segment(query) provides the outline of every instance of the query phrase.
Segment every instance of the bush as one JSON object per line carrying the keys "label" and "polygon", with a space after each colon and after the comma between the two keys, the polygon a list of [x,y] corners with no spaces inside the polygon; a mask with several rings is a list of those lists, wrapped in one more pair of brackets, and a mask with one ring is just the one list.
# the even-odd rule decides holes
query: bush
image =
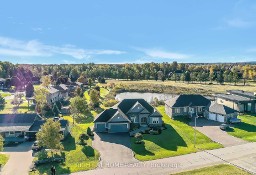
{"label": "bush", "polygon": [[114,99],[111,99],[106,101],[102,104],[106,107],[111,107],[118,103],[118,101]]}
{"label": "bush", "polygon": [[87,130],[87,135],[90,136],[94,136],[94,133],[92,132],[90,127],[88,127]]}
{"label": "bush", "polygon": [[136,141],[134,142],[137,144],[141,144],[143,140],[143,135],[140,133],[136,133],[134,137],[135,137]]}

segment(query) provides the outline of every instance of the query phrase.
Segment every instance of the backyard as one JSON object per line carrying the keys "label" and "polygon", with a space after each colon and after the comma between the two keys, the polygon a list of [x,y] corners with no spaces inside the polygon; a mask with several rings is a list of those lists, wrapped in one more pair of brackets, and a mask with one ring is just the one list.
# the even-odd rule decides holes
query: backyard
{"label": "backyard", "polygon": [[237,137],[250,142],[256,142],[256,116],[254,115],[241,115],[237,117],[240,119],[241,119],[242,122],[238,124],[236,124],[229,130],[228,131],[229,134],[233,136]]}
{"label": "backyard", "polygon": [[164,106],[159,106],[161,107],[157,107],[158,111],[163,115],[163,119],[166,125],[167,129],[162,131],[161,135],[156,135],[144,134],[143,136],[144,140],[144,144],[135,144],[135,138],[131,139],[132,144],[132,148],[135,154],[135,158],[142,161],[152,160],[157,159],[186,154],[196,152],[198,151],[198,148],[206,150],[207,149],[214,149],[223,147],[221,145],[212,141],[207,137],[200,132],[196,131],[196,149],[194,146],[194,130],[191,126],[187,125],[186,120],[182,121],[174,120],[170,119],[165,113]]}
{"label": "backyard", "polygon": [[[43,173],[50,174],[50,167],[53,165],[56,167],[56,171],[60,174],[67,174],[72,172],[83,171],[84,171],[96,168],[98,164],[99,158],[99,154],[92,146],[92,141],[93,137],[92,137],[88,140],[87,141],[87,145],[83,146],[78,144],[79,140],[79,135],[83,133],[86,133],[87,129],[87,128],[92,126],[92,123],[86,124],[77,124],[77,123],[72,127],[71,131],[71,135],[68,136],[63,142],[65,159],[64,163],[58,164],[53,164],[49,165],[50,164],[42,165],[38,166],[37,171],[30,174],[32,175],[45,174]],[[71,122],[69,123],[73,123],[72,118],[68,116],[63,117]]]}
{"label": "backyard", "polygon": [[209,167],[207,167],[190,171],[178,173],[174,175],[231,175],[229,174],[238,175],[248,175],[250,174],[234,166],[226,164],[220,164],[222,165],[217,165]]}

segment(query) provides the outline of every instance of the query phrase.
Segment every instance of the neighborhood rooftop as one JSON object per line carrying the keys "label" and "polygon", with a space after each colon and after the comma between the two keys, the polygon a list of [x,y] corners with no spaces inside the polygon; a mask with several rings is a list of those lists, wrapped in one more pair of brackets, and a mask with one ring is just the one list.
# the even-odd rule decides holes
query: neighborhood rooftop
{"label": "neighborhood rooftop", "polygon": [[252,100],[250,98],[237,95],[229,94],[215,94],[216,97],[219,97],[227,100],[239,102],[244,102]]}
{"label": "neighborhood rooftop", "polygon": [[228,90],[227,92],[231,94],[241,95],[242,96],[254,99],[256,99],[256,93],[255,92],[251,92],[240,90]]}
{"label": "neighborhood rooftop", "polygon": [[227,106],[220,104],[219,104],[215,102],[213,102],[209,108],[209,112],[210,112],[223,115],[231,114],[237,112],[239,112]]}
{"label": "neighborhood rooftop", "polygon": [[180,95],[176,97],[166,101],[166,105],[167,105],[171,107],[178,107],[195,106],[207,106],[210,102],[210,100],[206,98],[201,95],[187,94],[182,94],[184,95]]}

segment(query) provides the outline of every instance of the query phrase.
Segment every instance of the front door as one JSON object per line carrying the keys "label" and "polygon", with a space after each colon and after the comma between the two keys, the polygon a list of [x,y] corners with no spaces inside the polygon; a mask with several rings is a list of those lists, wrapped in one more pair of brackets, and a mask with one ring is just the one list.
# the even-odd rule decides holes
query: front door
{"label": "front door", "polygon": [[141,119],[141,123],[140,121],[141,125],[143,125],[147,124],[147,118],[146,117],[142,117]]}
{"label": "front door", "polygon": [[190,107],[189,106],[189,111],[192,115],[194,112],[194,108]]}

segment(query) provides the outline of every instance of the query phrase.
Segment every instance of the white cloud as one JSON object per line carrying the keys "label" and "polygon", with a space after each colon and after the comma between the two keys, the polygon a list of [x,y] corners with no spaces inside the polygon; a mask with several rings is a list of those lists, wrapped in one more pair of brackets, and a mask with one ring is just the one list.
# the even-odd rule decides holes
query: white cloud
{"label": "white cloud", "polygon": [[43,28],[39,27],[36,27],[32,28],[33,31],[38,32],[42,32],[43,30]]}
{"label": "white cloud", "polygon": [[70,56],[77,59],[88,59],[92,57],[92,55],[117,55],[126,53],[124,51],[114,50],[95,50],[97,49],[91,50],[87,49],[79,48],[73,45],[56,46],[44,44],[36,40],[24,41],[0,36],[0,55],[9,56],[14,56],[21,57],[19,56],[28,57],[41,57],[43,56],[48,57],[59,54],[62,55]]}
{"label": "white cloud", "polygon": [[226,21],[228,26],[232,27],[241,28],[245,28],[249,27],[253,24],[252,22],[243,20],[238,18],[233,18],[235,19],[231,19]]}
{"label": "white cloud", "polygon": [[157,58],[168,59],[183,59],[190,58],[191,56],[191,55],[180,53],[175,52],[167,51],[156,49],[143,49],[139,48],[139,49],[137,48],[138,51],[142,51],[143,52],[148,56],[152,58],[156,58],[157,60]]}

